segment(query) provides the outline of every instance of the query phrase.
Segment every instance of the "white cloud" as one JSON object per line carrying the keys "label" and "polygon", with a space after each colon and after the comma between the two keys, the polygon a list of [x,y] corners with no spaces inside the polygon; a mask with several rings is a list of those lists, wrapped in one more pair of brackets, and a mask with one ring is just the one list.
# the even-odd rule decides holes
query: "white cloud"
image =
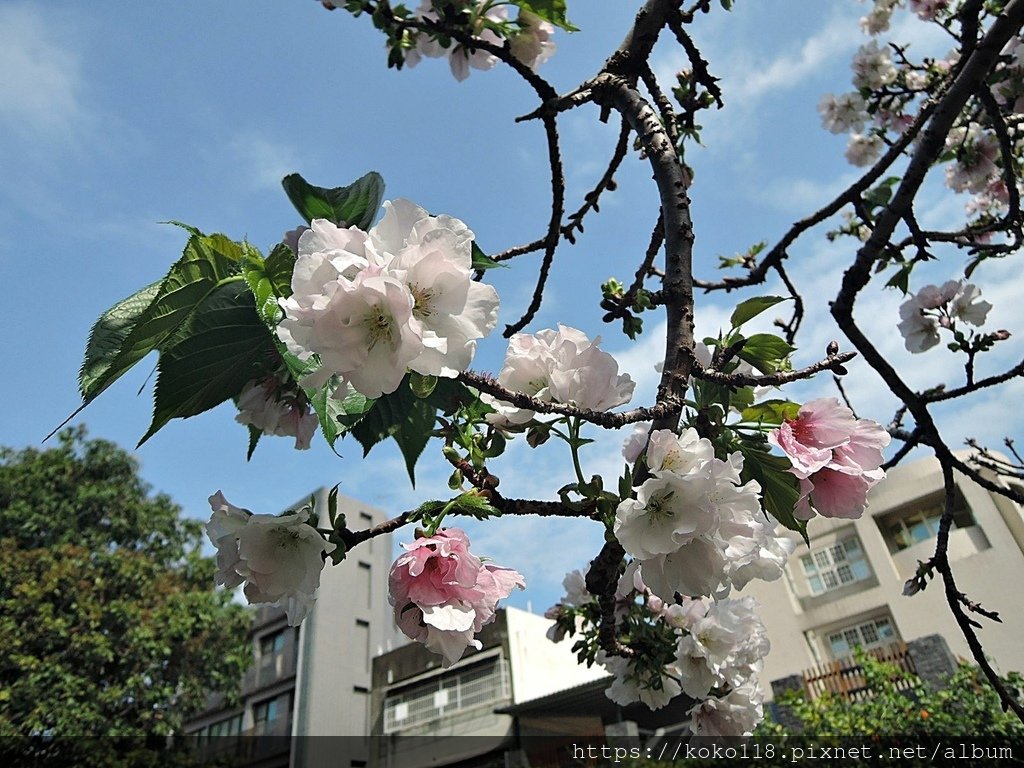
{"label": "white cloud", "polygon": [[83,81],[80,55],[66,34],[35,6],[22,3],[0,4],[0,73],[0,122],[16,133],[38,139],[40,132],[48,137],[73,134],[76,123],[88,117],[82,102]]}
{"label": "white cloud", "polygon": [[835,16],[820,30],[804,42],[796,51],[782,54],[768,62],[756,65],[748,61],[742,77],[738,71],[730,80],[730,98],[745,101],[760,99],[775,91],[799,88],[809,78],[816,75],[830,62],[848,55],[856,48],[859,42],[851,29],[850,18]]}
{"label": "white cloud", "polygon": [[297,154],[292,147],[284,143],[274,141],[254,130],[244,130],[233,137],[228,144],[229,150],[243,166],[242,173],[256,189],[277,189],[283,177],[295,171],[298,166]]}

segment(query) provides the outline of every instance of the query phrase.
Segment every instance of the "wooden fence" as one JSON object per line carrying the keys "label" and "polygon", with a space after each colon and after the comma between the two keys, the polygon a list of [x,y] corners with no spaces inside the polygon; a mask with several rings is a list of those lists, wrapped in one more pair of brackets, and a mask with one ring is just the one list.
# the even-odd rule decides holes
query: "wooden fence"
{"label": "wooden fence", "polygon": [[[813,700],[828,692],[842,697],[850,701],[861,701],[871,697],[871,692],[861,667],[853,657],[846,657],[835,661],[813,667],[803,672],[804,684],[808,697]],[[906,643],[900,642],[866,651],[872,657],[880,661],[889,663],[912,675],[916,674],[912,657],[908,654]],[[901,681],[896,687],[901,690],[912,688],[912,681]]]}

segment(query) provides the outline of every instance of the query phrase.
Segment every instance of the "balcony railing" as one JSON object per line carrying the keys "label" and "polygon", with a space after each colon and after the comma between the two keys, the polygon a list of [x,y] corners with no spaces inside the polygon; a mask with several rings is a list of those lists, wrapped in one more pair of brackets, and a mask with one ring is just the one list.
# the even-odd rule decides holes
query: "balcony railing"
{"label": "balcony railing", "polygon": [[242,693],[246,694],[256,691],[287,678],[295,675],[297,656],[294,645],[290,644],[276,652],[262,656],[245,674],[242,684]]}
{"label": "balcony railing", "polygon": [[506,662],[500,658],[451,673],[443,673],[410,689],[397,694],[388,694],[385,703],[384,732],[388,734],[402,731],[431,722],[445,716],[482,708],[487,709],[510,698],[510,680]]}
{"label": "balcony railing", "polygon": [[[871,692],[862,668],[853,656],[844,658],[808,669],[803,672],[804,686],[809,699],[816,699],[827,692],[850,701],[861,701],[871,697]],[[867,654],[880,661],[893,664],[903,671],[915,676],[916,670],[905,643],[900,642],[877,648],[866,650]],[[909,681],[902,681],[896,685],[898,689],[910,689],[913,683]]]}

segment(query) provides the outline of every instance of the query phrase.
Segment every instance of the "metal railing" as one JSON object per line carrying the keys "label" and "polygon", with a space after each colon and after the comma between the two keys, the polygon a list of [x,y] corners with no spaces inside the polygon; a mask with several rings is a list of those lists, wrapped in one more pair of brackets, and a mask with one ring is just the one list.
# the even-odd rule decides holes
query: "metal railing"
{"label": "metal railing", "polygon": [[414,686],[386,697],[384,711],[384,733],[393,733],[412,728],[448,715],[464,712],[482,707],[490,707],[511,697],[507,664],[502,658],[495,659],[450,673],[444,673]]}

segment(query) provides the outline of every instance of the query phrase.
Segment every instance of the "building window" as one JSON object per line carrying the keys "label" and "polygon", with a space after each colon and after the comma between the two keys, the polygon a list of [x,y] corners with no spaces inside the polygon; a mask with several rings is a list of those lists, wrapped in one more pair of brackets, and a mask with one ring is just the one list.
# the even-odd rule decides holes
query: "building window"
{"label": "building window", "polygon": [[819,595],[871,577],[871,570],[858,538],[852,535],[826,547],[816,549],[801,557],[802,568],[812,595]]}
{"label": "building window", "polygon": [[[891,553],[902,551],[911,547],[920,542],[933,539],[937,536],[944,508],[944,498],[934,497],[925,503],[893,512],[878,518],[878,523]],[[965,528],[976,525],[970,510],[959,489],[955,489],[953,517],[953,528]]]}
{"label": "building window", "polygon": [[227,719],[213,723],[200,729],[192,734],[197,737],[197,742],[200,746],[213,740],[214,738],[240,735],[242,732],[243,715],[240,713]]}
{"label": "building window", "polygon": [[418,726],[444,716],[481,707],[490,707],[509,698],[510,690],[506,663],[501,659],[496,657],[449,674],[444,673],[397,691],[388,693],[385,701],[384,732],[391,733]]}
{"label": "building window", "polygon": [[290,629],[280,629],[282,630],[262,636],[258,640],[259,657],[261,660],[273,657],[283,652],[287,643],[289,635],[294,631]]}
{"label": "building window", "polygon": [[837,659],[851,656],[855,648],[870,649],[881,647],[898,641],[899,637],[890,618],[886,617],[881,617],[861,623],[825,633],[829,651],[833,658]]}
{"label": "building window", "polygon": [[253,735],[259,736],[266,735],[286,736],[290,734],[291,702],[291,693],[286,693],[258,702],[253,705],[253,718],[254,724]]}

